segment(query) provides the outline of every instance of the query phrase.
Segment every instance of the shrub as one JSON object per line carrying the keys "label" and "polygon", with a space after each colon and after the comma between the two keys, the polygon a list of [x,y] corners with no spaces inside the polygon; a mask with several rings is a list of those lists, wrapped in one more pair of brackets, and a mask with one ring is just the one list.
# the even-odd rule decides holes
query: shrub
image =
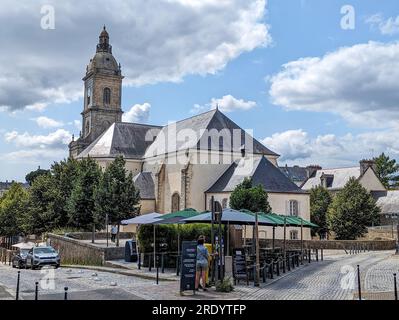
{"label": "shrub", "polygon": [[233,287],[232,279],[229,277],[227,277],[222,280],[223,281],[218,280],[216,283],[216,291],[221,292],[230,292],[234,290],[234,285]]}

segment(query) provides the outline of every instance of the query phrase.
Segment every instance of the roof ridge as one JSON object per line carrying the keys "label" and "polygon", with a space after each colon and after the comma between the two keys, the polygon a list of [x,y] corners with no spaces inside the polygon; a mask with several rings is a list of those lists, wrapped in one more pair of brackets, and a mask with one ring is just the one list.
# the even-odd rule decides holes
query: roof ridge
{"label": "roof ridge", "polygon": [[152,127],[163,128],[163,126],[158,125],[144,124],[135,122],[131,122],[121,121],[119,122],[115,122],[115,124],[121,124],[136,125],[145,126]]}

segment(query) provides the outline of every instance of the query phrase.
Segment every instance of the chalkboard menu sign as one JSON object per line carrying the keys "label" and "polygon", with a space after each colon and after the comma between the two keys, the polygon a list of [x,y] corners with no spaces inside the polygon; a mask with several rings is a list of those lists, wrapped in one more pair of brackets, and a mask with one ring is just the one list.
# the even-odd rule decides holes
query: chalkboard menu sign
{"label": "chalkboard menu sign", "polygon": [[183,241],[182,244],[181,270],[180,290],[181,292],[190,290],[195,291],[196,264],[197,246],[197,242],[193,241]]}
{"label": "chalkboard menu sign", "polygon": [[248,282],[248,276],[246,262],[246,257],[244,249],[235,248],[233,252],[233,268],[234,278],[235,280],[246,279]]}

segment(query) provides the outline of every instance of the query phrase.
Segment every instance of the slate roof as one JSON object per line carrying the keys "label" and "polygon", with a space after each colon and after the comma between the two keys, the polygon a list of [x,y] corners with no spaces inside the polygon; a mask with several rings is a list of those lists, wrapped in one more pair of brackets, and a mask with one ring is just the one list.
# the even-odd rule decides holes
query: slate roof
{"label": "slate roof", "polygon": [[[270,150],[261,143],[247,133],[219,110],[215,109],[168,125],[162,128],[160,133],[152,144],[145,153],[145,158],[177,151],[196,148],[198,149],[232,151],[239,152],[244,144],[246,150],[250,153],[278,156],[279,155]],[[227,142],[219,139],[220,130],[227,129],[231,137],[238,132],[240,143]],[[181,141],[174,141],[168,142],[167,139],[171,132],[173,136],[185,133],[184,129],[195,135],[187,137],[183,135]]]}
{"label": "slate roof", "polygon": [[381,213],[384,214],[388,214],[399,213],[399,190],[395,190],[391,191],[387,191],[385,196],[379,197],[376,202],[376,203],[381,209]]}
{"label": "slate roof", "polygon": [[279,167],[280,171],[288,178],[292,181],[296,183],[301,183],[305,181],[308,177],[308,173],[309,171],[306,167],[294,166],[293,167],[283,166],[284,167]]}
{"label": "slate roof", "polygon": [[286,193],[305,193],[307,192],[301,189],[281,172],[279,169],[263,156],[261,157],[249,157],[243,158],[232,163],[232,164],[222,175],[206,192],[211,193],[229,192],[233,191],[236,186],[243,181],[245,177],[249,177],[252,179],[253,185],[257,185],[261,184],[267,192]]}
{"label": "slate roof", "polygon": [[135,185],[139,190],[141,199],[146,200],[151,200],[155,199],[155,187],[153,178],[151,172],[142,172],[138,174],[133,178],[133,181]]}
{"label": "slate roof", "polygon": [[153,138],[151,141],[146,141],[146,135],[151,129],[155,136],[162,127],[142,124],[117,122],[113,124],[83,151],[78,156],[78,158],[83,158],[88,156],[97,158],[101,157],[105,158],[110,157],[115,157],[122,154],[125,158],[136,159],[142,158],[149,145],[153,142]]}
{"label": "slate roof", "polygon": [[331,187],[327,189],[342,189],[352,176],[357,179],[361,176],[360,166],[356,167],[343,168],[331,169],[322,169],[317,171],[315,175],[307,180],[302,187],[303,190],[309,190],[320,185],[321,185],[321,179],[322,175],[330,175],[334,176]]}

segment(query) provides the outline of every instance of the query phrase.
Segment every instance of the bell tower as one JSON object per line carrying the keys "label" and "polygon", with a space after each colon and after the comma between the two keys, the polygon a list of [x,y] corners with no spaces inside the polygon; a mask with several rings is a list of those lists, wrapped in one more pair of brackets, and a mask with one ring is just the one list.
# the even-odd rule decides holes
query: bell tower
{"label": "bell tower", "polygon": [[123,77],[121,71],[121,66],[117,62],[112,53],[112,47],[109,43],[109,35],[104,25],[104,27],[99,37],[99,42],[96,48],[96,53],[86,68],[86,73],[83,79],[84,83],[84,99],[82,115],[82,129],[79,139],[70,143],[70,156],[75,157],[103,133],[111,124],[121,121],[122,113],[121,103],[122,83]]}

